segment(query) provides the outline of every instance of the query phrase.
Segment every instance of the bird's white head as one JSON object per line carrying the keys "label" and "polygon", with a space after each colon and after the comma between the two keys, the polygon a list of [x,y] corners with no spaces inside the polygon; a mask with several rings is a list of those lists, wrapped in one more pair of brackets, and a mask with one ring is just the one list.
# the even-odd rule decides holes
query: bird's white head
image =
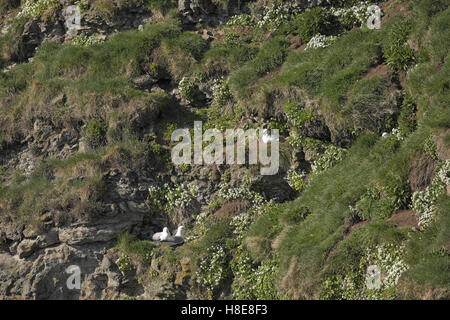
{"label": "bird's white head", "polygon": [[182,237],[184,236],[185,228],[184,226],[179,226],[177,230],[177,232],[176,236]]}

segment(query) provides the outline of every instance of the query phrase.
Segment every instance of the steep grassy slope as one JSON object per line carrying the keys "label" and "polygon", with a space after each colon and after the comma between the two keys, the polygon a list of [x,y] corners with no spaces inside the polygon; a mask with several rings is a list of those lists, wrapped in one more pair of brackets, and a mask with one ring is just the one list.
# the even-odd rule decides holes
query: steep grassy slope
{"label": "steep grassy slope", "polygon": [[[52,228],[67,228],[106,216],[121,200],[139,202],[139,210],[145,211],[143,223],[119,236],[117,246],[108,252],[125,278],[128,270],[135,269],[139,284],[151,293],[156,282],[171,286],[156,296],[165,298],[306,299],[449,299],[450,290],[449,151],[450,12],[448,0],[392,1],[376,3],[385,11],[380,30],[365,27],[367,5],[351,10],[359,1],[339,1],[334,5],[306,10],[290,6],[291,1],[242,3],[247,13],[231,18],[227,24],[214,28],[186,31],[172,2],[146,1],[152,10],[160,10],[156,20],[138,29],[111,35],[103,42],[42,43],[32,60],[12,66],[21,54],[21,40],[14,35],[22,33],[26,21],[17,19],[0,41],[0,66],[11,66],[0,73],[0,184],[0,216],[4,224],[32,225],[42,235],[49,231],[48,214],[53,218]],[[170,162],[171,134],[178,127],[192,128],[194,120],[204,120],[204,128],[246,128],[264,126],[281,129],[282,168],[276,178],[265,180],[259,176],[259,166],[200,168],[194,165],[175,166]],[[171,226],[184,222],[188,228],[186,244],[175,249],[150,243],[144,227],[162,227],[160,220]],[[122,1],[109,2],[97,0],[88,8],[108,14],[122,9]],[[368,270],[374,266],[381,271],[381,285],[376,289],[367,284]],[[115,176],[125,177],[136,184],[132,195],[116,195],[124,182]],[[14,242],[6,236],[0,235],[7,252]],[[149,190],[138,190],[142,181],[152,181]],[[0,1],[0,12],[16,9]],[[193,185],[205,186],[201,195]]]}

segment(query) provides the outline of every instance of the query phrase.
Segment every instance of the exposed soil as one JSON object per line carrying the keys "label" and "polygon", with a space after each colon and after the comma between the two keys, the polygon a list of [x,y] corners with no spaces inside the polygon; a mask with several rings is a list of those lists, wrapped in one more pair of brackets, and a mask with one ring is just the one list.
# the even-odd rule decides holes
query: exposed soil
{"label": "exposed soil", "polygon": [[240,214],[241,213],[246,212],[251,206],[250,202],[246,200],[238,200],[236,201],[228,202],[223,205],[215,214],[215,216],[220,217],[234,217]]}
{"label": "exposed soil", "polygon": [[381,64],[369,69],[369,70],[367,74],[361,79],[364,80],[372,78],[376,76],[382,77],[388,79],[389,79],[390,68],[386,65],[385,64]]}
{"label": "exposed soil", "polygon": [[295,50],[301,47],[303,43],[300,37],[296,36],[288,36],[290,43],[289,49]]}
{"label": "exposed soil", "polygon": [[440,159],[450,159],[450,148],[446,146],[445,137],[450,135],[450,129],[447,129],[436,136],[434,140],[437,150]]}
{"label": "exposed soil", "polygon": [[381,7],[383,14],[381,21],[382,26],[386,21],[387,21],[393,16],[399,14],[403,17],[407,17],[411,14],[411,10],[409,10],[410,1],[408,1],[400,3],[399,4],[397,0],[391,0],[387,2],[382,4]]}
{"label": "exposed soil", "polygon": [[[400,210],[389,218],[388,220],[394,222],[397,227],[405,227],[418,228],[418,220],[415,214],[412,210]],[[337,250],[342,241],[346,239],[351,235],[353,231],[363,226],[368,224],[368,221],[362,221],[352,225],[347,228],[345,233],[342,239],[336,243],[336,244],[330,251],[327,256],[326,261],[328,261],[334,254]]]}
{"label": "exposed soil", "polygon": [[416,216],[412,210],[400,210],[389,218],[388,220],[394,222],[397,226],[398,227],[411,227],[413,228],[418,226],[418,220]]}
{"label": "exposed soil", "polygon": [[409,177],[409,181],[412,192],[425,190],[427,186],[429,186],[433,178],[436,165],[436,161],[429,156],[425,155],[415,160],[412,166]]}

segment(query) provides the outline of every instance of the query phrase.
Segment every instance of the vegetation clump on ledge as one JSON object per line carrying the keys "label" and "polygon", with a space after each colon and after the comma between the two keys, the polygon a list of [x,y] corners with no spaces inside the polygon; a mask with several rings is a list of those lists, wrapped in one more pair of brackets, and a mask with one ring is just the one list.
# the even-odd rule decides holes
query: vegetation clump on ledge
{"label": "vegetation clump on ledge", "polygon": [[[115,299],[449,299],[450,179],[449,145],[450,9],[447,0],[323,1],[323,5],[305,9],[298,1],[204,1],[204,8],[165,0],[122,0],[68,1],[79,7],[84,21],[91,23],[70,36],[32,31],[55,24],[47,21],[62,19],[65,1],[54,0],[0,1],[1,30],[0,51],[0,252],[24,267],[4,271],[0,280],[0,299],[21,296],[28,299],[73,298],[70,292],[43,292],[44,282],[27,282],[41,266],[51,265],[58,254],[68,263],[85,263],[87,275],[79,297]],[[203,129],[266,128],[280,131],[280,171],[272,177],[259,176],[261,164],[221,165],[173,164],[170,157],[173,146],[172,133],[182,127],[192,135],[194,121],[203,121]],[[167,226],[171,231],[182,225],[186,227],[185,243],[176,246],[150,241],[152,234]],[[380,30],[367,27],[369,5],[378,5],[382,10]],[[48,267],[45,275],[61,285],[61,271]],[[366,282],[373,270],[379,270],[378,287]],[[124,20],[141,13],[144,23]]]}

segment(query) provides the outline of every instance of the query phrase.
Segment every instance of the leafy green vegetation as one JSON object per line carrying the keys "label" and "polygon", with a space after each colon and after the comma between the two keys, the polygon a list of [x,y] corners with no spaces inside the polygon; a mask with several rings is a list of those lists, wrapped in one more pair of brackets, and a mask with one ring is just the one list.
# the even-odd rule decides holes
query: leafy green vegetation
{"label": "leafy green vegetation", "polygon": [[330,13],[328,9],[320,7],[316,7],[298,16],[296,24],[297,28],[296,32],[297,32],[303,41],[307,42],[314,36],[318,34],[328,35],[334,32],[338,26],[337,19]]}
{"label": "leafy green vegetation", "polygon": [[249,87],[261,77],[282,64],[286,56],[287,50],[286,51],[287,43],[286,39],[280,37],[276,37],[263,45],[254,59],[248,62],[241,68],[237,70],[230,75],[230,87],[236,94],[238,98],[249,98],[250,92]]}
{"label": "leafy green vegetation", "polygon": [[[47,214],[62,228],[109,213],[121,202],[139,201],[136,210],[143,213],[145,225],[185,225],[188,232],[183,245],[173,248],[143,240],[128,233],[120,235],[116,246],[108,252],[123,275],[135,270],[140,285],[174,283],[197,298],[272,299],[359,299],[448,298],[449,236],[449,164],[448,159],[450,116],[449,104],[450,66],[448,57],[450,33],[450,11],[447,0],[412,0],[397,15],[395,10],[405,2],[390,1],[380,30],[369,30],[361,22],[365,16],[351,6],[361,4],[353,0],[334,1],[332,6],[290,11],[287,2],[252,2],[247,11],[216,28],[205,25],[185,28],[173,10],[176,1],[149,0],[121,1],[98,0],[77,2],[81,9],[110,21],[121,9],[143,4],[155,12],[153,21],[140,29],[114,33],[101,43],[83,35],[66,44],[43,43],[28,63],[22,35],[27,18],[45,19],[56,8],[38,0],[8,27],[8,31],[0,37],[1,67],[11,66],[0,77],[0,214],[43,231]],[[201,168],[193,163],[174,166],[170,159],[171,134],[181,126],[192,131],[192,120],[203,120],[203,129],[254,128],[261,126],[280,129],[280,174],[265,180],[254,173],[258,166],[236,167],[225,165]],[[374,289],[367,285],[367,274],[375,264],[381,271],[381,285]],[[333,37],[327,46],[306,45],[319,34]],[[17,8],[18,2],[0,1],[0,13]],[[235,4],[228,1],[213,1],[224,8]],[[125,192],[117,186],[118,182],[131,184]],[[72,142],[59,140],[66,131]],[[206,41],[203,28],[213,35]]]}
{"label": "leafy green vegetation", "polygon": [[106,135],[108,126],[105,122],[99,119],[93,119],[88,123],[85,134],[87,142],[93,147],[101,146],[102,145],[106,143]]}
{"label": "leafy green vegetation", "polygon": [[414,61],[414,53],[413,51],[406,42],[410,28],[409,23],[405,23],[404,21],[399,21],[396,23],[394,23],[392,28],[388,36],[387,42],[385,45],[383,53],[386,60],[387,65],[396,70],[406,70],[410,64]]}

